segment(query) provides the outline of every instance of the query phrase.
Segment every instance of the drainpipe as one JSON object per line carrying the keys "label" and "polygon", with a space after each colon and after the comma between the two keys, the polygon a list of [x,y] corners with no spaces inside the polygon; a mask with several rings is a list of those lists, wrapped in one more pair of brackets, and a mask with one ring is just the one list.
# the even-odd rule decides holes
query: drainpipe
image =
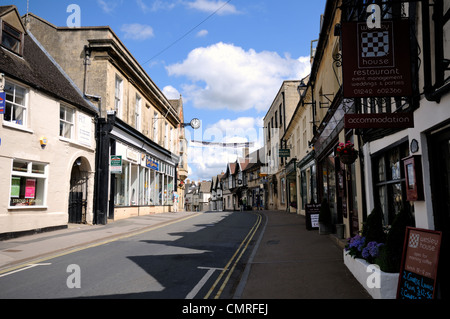
{"label": "drainpipe", "polygon": [[[423,43],[422,48],[423,52],[424,78],[424,92],[425,98],[429,101],[433,101],[439,103],[441,96],[449,92],[450,92],[450,83],[449,83],[434,90],[432,82],[431,51],[430,40],[425,40],[425,35],[430,35],[430,23],[429,0],[427,0],[422,2],[421,6],[422,16],[422,31]],[[435,43],[441,43],[436,40],[442,39],[442,30],[436,30],[436,28],[442,27],[442,21],[437,16],[437,14],[441,14],[442,10],[442,1],[436,1],[434,11],[434,16],[436,17],[435,28]],[[442,75],[443,70],[438,69],[443,69],[442,64],[442,46],[440,46],[435,48],[436,52],[436,57],[435,62],[440,64],[436,64],[436,84],[440,85],[439,81],[442,81],[442,76],[438,74],[440,71]]]}

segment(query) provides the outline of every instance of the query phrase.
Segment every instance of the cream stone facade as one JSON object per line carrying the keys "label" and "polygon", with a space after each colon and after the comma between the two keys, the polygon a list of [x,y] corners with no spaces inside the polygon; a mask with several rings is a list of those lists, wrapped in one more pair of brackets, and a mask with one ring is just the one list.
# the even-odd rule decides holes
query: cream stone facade
{"label": "cream stone facade", "polygon": [[[57,27],[37,16],[28,14],[28,27],[64,70],[92,101],[100,108],[98,132],[99,136],[99,153],[101,158],[97,164],[96,204],[95,211],[97,223],[106,223],[108,219],[115,220],[133,216],[178,210],[179,200],[178,190],[182,191],[183,187],[180,182],[187,178],[187,163],[180,160],[180,154],[184,160],[186,153],[182,110],[183,104],[181,99],[172,101],[165,96],[112,30],[108,27],[83,27],[77,28]],[[112,155],[122,157],[122,170],[117,173],[109,170],[109,162]]]}
{"label": "cream stone facade", "polygon": [[[58,68],[57,64],[30,32],[25,29],[15,6],[0,7],[0,25],[12,27],[20,36],[14,44],[10,42],[0,46],[0,90],[6,93],[6,103],[0,118],[0,188],[3,190],[0,195],[0,237],[8,238],[17,234],[33,231],[66,227],[71,218],[79,218],[80,222],[93,223],[93,198],[96,142],[95,137],[95,120],[97,109],[93,104],[84,99],[82,94],[65,73]],[[79,203],[75,204],[74,197],[79,198]]]}
{"label": "cream stone facade", "polygon": [[300,98],[298,87],[301,81],[295,80],[283,82],[269,109],[264,118],[265,146],[266,146],[265,163],[267,163],[264,173],[268,174],[268,179],[267,186],[265,190],[267,193],[265,206],[267,209],[280,210],[285,210],[289,209],[288,204],[289,200],[287,194],[287,177],[284,168],[289,159],[284,157],[279,157],[279,149],[288,149],[286,141],[282,139],[286,128],[296,108]]}

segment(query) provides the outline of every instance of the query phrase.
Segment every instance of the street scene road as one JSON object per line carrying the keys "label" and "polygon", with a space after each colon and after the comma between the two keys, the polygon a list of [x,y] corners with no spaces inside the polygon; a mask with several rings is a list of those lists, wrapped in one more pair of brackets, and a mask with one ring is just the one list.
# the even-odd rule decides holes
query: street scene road
{"label": "street scene road", "polygon": [[257,233],[261,220],[261,215],[253,213],[209,212],[194,217],[137,234],[119,238],[102,244],[74,250],[58,257],[41,260],[37,263],[0,274],[0,299],[15,298],[51,299],[62,298],[143,298],[162,299],[231,298],[237,285]]}

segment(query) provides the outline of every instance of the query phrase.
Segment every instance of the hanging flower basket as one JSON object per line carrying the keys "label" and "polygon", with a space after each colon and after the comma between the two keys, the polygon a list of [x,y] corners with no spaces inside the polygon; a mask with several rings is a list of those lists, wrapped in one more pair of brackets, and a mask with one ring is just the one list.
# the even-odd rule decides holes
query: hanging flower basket
{"label": "hanging flower basket", "polygon": [[358,156],[358,151],[354,148],[354,144],[349,141],[348,140],[346,144],[340,142],[336,150],[336,156],[339,157],[341,162],[348,165],[354,163]]}

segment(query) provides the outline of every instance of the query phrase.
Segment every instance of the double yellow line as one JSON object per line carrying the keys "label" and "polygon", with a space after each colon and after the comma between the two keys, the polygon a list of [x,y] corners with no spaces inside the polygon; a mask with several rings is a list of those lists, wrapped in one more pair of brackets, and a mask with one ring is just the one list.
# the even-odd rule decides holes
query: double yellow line
{"label": "double yellow line", "polygon": [[[243,255],[258,229],[261,223],[262,219],[262,215],[257,212],[257,219],[255,223],[238,248],[227,264],[223,269],[223,270],[213,285],[203,299],[208,299],[215,289],[227,271],[228,273],[219,289],[215,295],[214,299],[218,299],[222,293],[232,274],[237,264],[242,256]],[[234,260],[234,264],[228,272],[228,270]]]}

